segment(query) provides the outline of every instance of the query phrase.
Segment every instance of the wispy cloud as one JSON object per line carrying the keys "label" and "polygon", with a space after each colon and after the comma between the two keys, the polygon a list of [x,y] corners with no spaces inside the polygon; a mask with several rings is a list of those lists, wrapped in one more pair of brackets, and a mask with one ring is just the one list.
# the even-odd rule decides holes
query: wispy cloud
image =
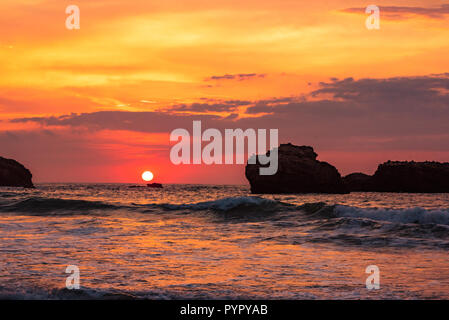
{"label": "wispy cloud", "polygon": [[266,77],[266,74],[249,73],[247,74],[232,74],[218,75],[220,76],[215,75],[205,79],[206,81],[215,80],[235,80],[242,81],[257,78],[262,78]]}
{"label": "wispy cloud", "polygon": [[253,103],[249,102],[251,101],[230,100],[228,101],[221,101],[217,103],[203,103],[183,104],[175,105],[170,107],[169,110],[172,111],[179,112],[177,111],[188,112],[210,113],[219,112],[232,112],[237,111],[238,108],[242,106],[247,106]]}
{"label": "wispy cloud", "polygon": [[[311,143],[335,147],[348,148],[348,141],[355,137],[360,137],[357,147],[367,148],[370,144],[373,149],[381,147],[386,140],[394,148],[412,148],[410,144],[402,145],[401,141],[409,136],[420,137],[413,148],[420,149],[439,148],[445,150],[449,148],[444,139],[437,143],[436,136],[447,136],[447,119],[449,119],[449,74],[414,77],[345,79],[335,79],[319,84],[319,88],[307,96],[296,98],[289,97],[255,101],[247,105],[246,113],[237,118],[234,112],[232,117],[207,114],[196,114],[176,112],[169,109],[162,112],[141,112],[107,111],[50,117],[18,118],[10,121],[17,123],[30,122],[37,123],[45,127],[81,127],[93,130],[126,130],[152,133],[169,132],[177,128],[190,128],[193,120],[203,120],[204,126],[218,128],[281,128],[281,134],[285,139],[294,141],[305,139]],[[193,111],[206,111],[212,109],[231,112],[240,102],[228,102],[213,104],[185,104],[183,108]],[[373,139],[364,141],[362,137]],[[376,141],[374,146],[370,141]]]}
{"label": "wispy cloud", "polygon": [[[445,19],[449,13],[449,4],[444,4],[438,7],[425,7],[391,6],[380,6],[381,13],[384,18],[395,20],[399,20],[406,19],[413,15],[418,16],[423,16],[428,18],[437,19]],[[359,8],[349,8],[342,10],[343,12],[361,14],[365,14],[365,8]]]}

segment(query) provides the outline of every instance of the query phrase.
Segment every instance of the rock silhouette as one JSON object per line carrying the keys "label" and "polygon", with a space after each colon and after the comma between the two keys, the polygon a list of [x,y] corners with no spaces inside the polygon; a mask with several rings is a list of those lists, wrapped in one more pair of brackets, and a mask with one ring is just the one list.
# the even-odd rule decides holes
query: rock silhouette
{"label": "rock silhouette", "polygon": [[32,181],[32,175],[30,171],[17,161],[0,157],[0,186],[15,187],[34,188]]}
{"label": "rock silhouette", "polygon": [[129,186],[128,188],[144,189],[153,188],[158,189],[162,189],[163,187],[163,185],[159,183],[150,183],[143,186],[144,185],[139,185]]}
{"label": "rock silhouette", "polygon": [[369,192],[373,190],[372,180],[372,176],[362,173],[353,173],[343,177],[343,181],[349,190],[349,191],[354,192]]}
{"label": "rock silhouette", "polygon": [[152,184],[147,184],[147,187],[150,188],[163,188],[163,185],[159,183],[150,183]]}
{"label": "rock silhouette", "polygon": [[334,193],[338,194],[349,193],[345,185],[338,170],[333,166],[327,163],[316,160],[317,156],[312,147],[308,146],[297,146],[290,144],[281,144],[278,148],[278,172],[274,175],[260,175],[259,170],[262,164],[246,164],[245,174],[250,184],[252,193],[262,194],[324,193]]}
{"label": "rock silhouette", "polygon": [[389,161],[379,165],[377,170],[373,176],[357,173],[349,175],[343,178],[344,181],[350,191],[392,192],[427,193],[449,193],[449,163],[429,162],[401,161]]}

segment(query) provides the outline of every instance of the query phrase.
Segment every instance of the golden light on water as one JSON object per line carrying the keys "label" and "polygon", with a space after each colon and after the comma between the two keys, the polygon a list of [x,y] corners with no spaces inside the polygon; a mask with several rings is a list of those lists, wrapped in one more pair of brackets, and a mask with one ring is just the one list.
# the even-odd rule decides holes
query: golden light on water
{"label": "golden light on water", "polygon": [[142,179],[147,182],[151,181],[152,180],[154,176],[152,172],[150,171],[146,171],[142,173]]}

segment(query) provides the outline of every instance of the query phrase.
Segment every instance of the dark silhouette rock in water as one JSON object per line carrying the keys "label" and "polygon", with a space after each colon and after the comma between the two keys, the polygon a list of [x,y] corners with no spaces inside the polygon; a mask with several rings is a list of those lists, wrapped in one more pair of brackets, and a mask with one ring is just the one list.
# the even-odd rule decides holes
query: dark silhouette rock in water
{"label": "dark silhouette rock in water", "polygon": [[163,185],[159,183],[150,183],[152,184],[142,185],[137,185],[129,186],[129,188],[143,189],[154,188],[160,189],[163,188]]}
{"label": "dark silhouette rock in water", "polygon": [[432,193],[449,192],[449,163],[427,162],[412,162],[389,161],[379,166],[373,177],[374,190],[381,192],[401,192],[424,193]]}
{"label": "dark silhouette rock in water", "polygon": [[423,193],[449,193],[449,163],[430,162],[398,161],[389,161],[379,165],[377,170],[373,176],[356,174],[352,174],[345,177],[343,179],[350,191],[392,192]]}
{"label": "dark silhouette rock in water", "polygon": [[347,187],[349,191],[354,192],[369,192],[373,190],[372,180],[372,176],[362,173],[353,173],[343,177],[343,181]]}
{"label": "dark silhouette rock in water", "polygon": [[333,166],[327,163],[316,160],[317,156],[312,147],[306,146],[297,146],[290,144],[281,144],[278,150],[278,170],[276,174],[272,175],[260,175],[259,169],[262,165],[258,164],[247,164],[245,172],[246,177],[249,181],[252,193],[261,194],[323,193],[334,193],[338,194],[349,193],[337,169]]}
{"label": "dark silhouette rock in water", "polygon": [[159,183],[150,183],[152,184],[147,184],[147,187],[152,188],[163,188],[163,185]]}
{"label": "dark silhouette rock in water", "polygon": [[0,186],[15,187],[34,188],[32,181],[32,176],[31,172],[18,162],[14,160],[0,157]]}

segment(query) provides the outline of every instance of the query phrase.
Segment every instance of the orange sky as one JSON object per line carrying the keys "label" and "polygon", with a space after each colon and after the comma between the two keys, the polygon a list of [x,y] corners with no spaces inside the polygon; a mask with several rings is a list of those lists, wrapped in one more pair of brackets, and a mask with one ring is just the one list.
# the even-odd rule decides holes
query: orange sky
{"label": "orange sky", "polygon": [[[168,135],[171,130],[142,130],[107,128],[85,123],[67,126],[31,121],[12,121],[13,119],[54,117],[102,111],[157,112],[171,114],[176,106],[237,100],[253,102],[288,97],[301,99],[316,90],[331,78],[388,79],[399,77],[422,77],[449,72],[449,16],[442,7],[440,16],[437,10],[445,1],[375,1],[381,8],[381,30],[369,31],[365,27],[364,1],[234,0],[207,1],[97,0],[62,1],[58,0],[0,0],[0,156],[15,158],[31,168],[37,181],[73,181],[126,182],[139,181],[141,170],[152,170],[160,182],[245,183],[242,167],[174,167],[167,157],[169,145]],[[360,146],[332,148],[318,141],[315,146],[321,158],[334,164],[345,174],[353,170],[374,171],[377,163],[393,157],[449,161],[449,146],[443,143],[428,150],[422,147],[381,148],[361,150]],[[81,14],[81,30],[65,29],[65,8],[71,4],[79,5]],[[246,113],[248,102],[231,110],[209,110],[199,112],[224,116],[236,114],[241,118],[258,116]],[[296,143],[308,142],[311,134],[295,135]],[[362,8],[360,14],[349,12],[348,8]],[[192,121],[198,112],[186,110]],[[227,79],[223,76],[241,74],[246,76]],[[387,9],[384,16],[381,6],[406,9]],[[295,133],[284,137],[290,141]]]}

